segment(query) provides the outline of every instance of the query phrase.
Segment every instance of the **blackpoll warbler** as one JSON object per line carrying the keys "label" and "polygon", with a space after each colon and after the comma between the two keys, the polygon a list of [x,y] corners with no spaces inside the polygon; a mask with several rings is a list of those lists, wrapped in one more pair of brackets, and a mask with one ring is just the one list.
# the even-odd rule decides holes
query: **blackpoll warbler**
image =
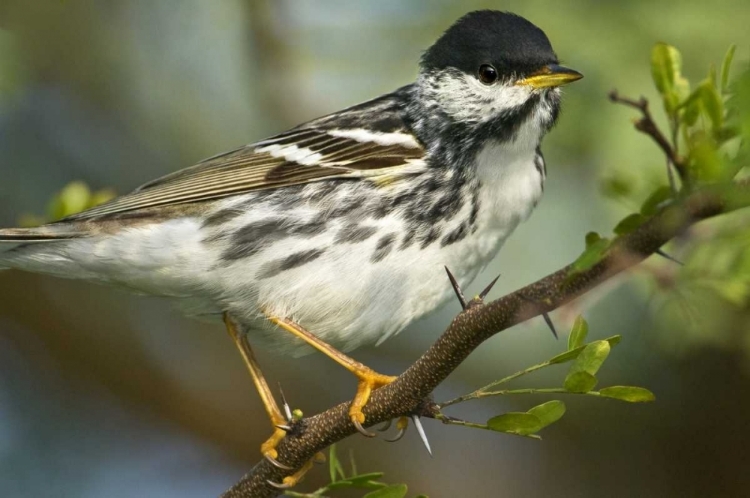
{"label": "blackpoll warbler", "polygon": [[[417,81],[394,92],[301,125],[270,138],[209,158],[194,166],[160,178],[106,204],[38,228],[0,230],[0,267],[103,282],[173,299],[190,315],[223,318],[244,357],[277,431],[262,447],[263,454],[277,465],[275,445],[285,436],[285,421],[256,363],[247,340],[263,341],[295,355],[309,351],[308,343],[346,367],[359,378],[358,392],[349,410],[352,421],[361,432],[370,391],[393,381],[338,352],[384,340],[452,298],[452,290],[445,284],[443,268],[448,265],[460,282],[468,284],[493,257],[516,226],[528,217],[541,197],[546,170],[539,143],[555,122],[560,108],[560,85],[582,78],[580,73],[561,66],[544,32],[517,15],[487,10],[469,13],[454,24],[423,54]],[[284,486],[294,485],[302,472],[286,478]]]}

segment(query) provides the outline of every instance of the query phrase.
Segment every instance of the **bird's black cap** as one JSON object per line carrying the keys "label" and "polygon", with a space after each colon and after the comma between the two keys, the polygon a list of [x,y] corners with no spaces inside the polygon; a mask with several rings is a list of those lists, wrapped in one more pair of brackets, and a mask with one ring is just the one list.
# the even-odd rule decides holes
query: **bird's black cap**
{"label": "bird's black cap", "polygon": [[481,64],[492,64],[500,74],[520,73],[527,74],[538,70],[542,67],[551,64],[557,64],[558,60],[545,33],[526,19],[511,13],[488,10],[480,10],[465,15],[450,27],[424,54],[421,61],[422,67],[426,70],[453,67],[468,73],[476,73]]}

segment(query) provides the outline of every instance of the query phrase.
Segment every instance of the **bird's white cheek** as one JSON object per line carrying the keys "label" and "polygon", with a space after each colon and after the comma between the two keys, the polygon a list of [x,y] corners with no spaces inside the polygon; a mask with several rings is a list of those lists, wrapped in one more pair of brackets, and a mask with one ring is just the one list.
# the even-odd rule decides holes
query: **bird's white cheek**
{"label": "bird's white cheek", "polygon": [[498,85],[492,88],[492,97],[493,101],[492,106],[495,114],[523,106],[531,97],[532,91],[531,87],[523,85],[514,85]]}

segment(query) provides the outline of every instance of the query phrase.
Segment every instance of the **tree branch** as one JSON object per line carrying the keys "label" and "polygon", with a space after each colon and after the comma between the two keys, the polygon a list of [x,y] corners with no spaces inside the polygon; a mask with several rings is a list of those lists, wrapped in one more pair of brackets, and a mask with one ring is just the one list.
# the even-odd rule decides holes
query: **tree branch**
{"label": "tree branch", "polygon": [[[433,345],[393,383],[375,391],[365,409],[368,426],[413,413],[430,416],[435,406],[424,401],[441,382],[483,342],[494,335],[528,319],[558,308],[653,254],[662,246],[694,223],[750,205],[750,180],[745,180],[727,185],[707,187],[694,192],[664,209],[633,232],[616,240],[597,264],[587,270],[576,273],[568,266],[502,298],[482,306],[473,306],[459,314]],[[278,459],[285,464],[297,469],[319,451],[357,432],[348,417],[348,403],[342,403],[304,421],[305,427],[301,435],[286,437],[278,447]],[[268,480],[279,482],[291,472],[279,469],[262,459],[253,469],[224,494],[224,498],[267,497],[277,496],[281,492],[267,484]]]}
{"label": "tree branch", "polygon": [[687,179],[687,168],[683,159],[677,153],[675,149],[664,135],[656,124],[650,112],[648,100],[642,97],[637,101],[633,99],[620,96],[617,90],[612,90],[608,95],[611,102],[620,104],[637,109],[641,112],[642,117],[634,123],[635,128],[639,131],[651,137],[665,154],[668,160],[675,168],[683,182]]}

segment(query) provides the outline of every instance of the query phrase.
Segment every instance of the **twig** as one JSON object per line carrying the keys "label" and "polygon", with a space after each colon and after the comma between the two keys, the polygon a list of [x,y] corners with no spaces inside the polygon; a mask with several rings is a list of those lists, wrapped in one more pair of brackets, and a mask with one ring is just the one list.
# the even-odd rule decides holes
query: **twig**
{"label": "twig", "polygon": [[[368,427],[388,420],[417,413],[426,417],[424,399],[483,342],[494,335],[515,325],[564,305],[653,254],[664,244],[698,221],[750,205],[750,179],[728,185],[705,187],[668,206],[648,221],[629,234],[618,238],[600,261],[589,269],[572,274],[570,265],[528,286],[485,305],[473,307],[460,313],[431,347],[391,384],[375,391],[364,410]],[[306,430],[298,436],[286,437],[277,448],[279,459],[294,468],[299,468],[316,453],[356,432],[348,416],[349,403],[342,403],[305,420]],[[265,459],[261,459],[252,470],[222,496],[226,498],[275,497],[281,492],[268,485],[268,479],[279,483],[290,471],[279,470]],[[534,302],[530,303],[524,298],[531,298]]]}
{"label": "twig", "polygon": [[[654,140],[664,153],[671,164],[675,169],[680,177],[681,181],[685,182],[687,178],[687,169],[683,159],[677,153],[675,149],[656,124],[650,112],[648,100],[642,97],[638,100],[620,96],[617,90],[613,90],[608,94],[610,101],[637,109],[642,115],[641,119],[637,120],[634,125],[637,130],[649,136]],[[671,174],[670,166],[668,163],[668,173],[673,192],[675,191],[674,180]]]}

